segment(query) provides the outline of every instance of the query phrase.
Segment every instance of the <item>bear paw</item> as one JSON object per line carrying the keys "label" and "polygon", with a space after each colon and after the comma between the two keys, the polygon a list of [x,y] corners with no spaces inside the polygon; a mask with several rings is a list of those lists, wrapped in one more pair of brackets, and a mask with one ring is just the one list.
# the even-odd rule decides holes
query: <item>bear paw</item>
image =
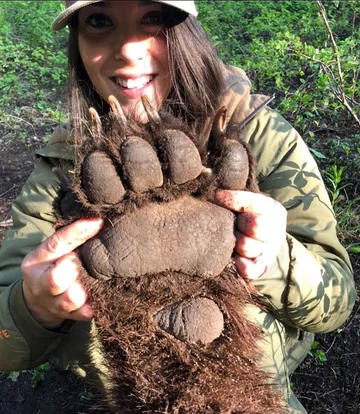
{"label": "bear paw", "polygon": [[109,219],[101,233],[86,243],[81,249],[83,259],[87,269],[93,277],[107,279],[115,277],[125,279],[172,270],[190,275],[210,277],[219,275],[229,262],[235,243],[233,228],[234,217],[233,213],[212,203],[216,188],[245,189],[249,176],[249,155],[245,146],[236,140],[219,137],[211,142],[207,148],[203,148],[184,126],[169,118],[163,120],[151,106],[147,98],[143,96],[143,102],[150,121],[150,127],[146,128],[127,121],[115,97],[109,97],[112,110],[110,117],[113,128],[105,134],[101,120],[94,109],[90,109],[91,119],[88,136],[83,137],[77,149],[78,157],[73,184],[67,189],[60,206],[63,217],[69,216],[74,221],[74,212],[80,211],[80,216],[95,215]]}
{"label": "bear paw", "polygon": [[254,361],[257,355],[254,344],[261,334],[244,316],[244,306],[253,303],[244,281],[238,277],[232,259],[235,242],[233,213],[213,203],[216,189],[256,189],[251,158],[245,145],[230,136],[225,130],[225,112],[221,109],[216,116],[209,141],[205,144],[191,134],[186,127],[166,114],[158,114],[144,96],[143,103],[149,119],[149,125],[140,125],[126,118],[115,98],[109,96],[110,114],[101,120],[95,109],[90,109],[91,118],[87,129],[77,142],[75,169],[71,179],[59,169],[55,171],[64,187],[57,208],[60,227],[84,216],[104,217],[106,223],[100,233],[78,249],[87,272],[83,279],[92,303],[97,327],[112,385],[107,398],[113,405],[115,412],[178,412],[185,413],[246,412],[252,414],[266,410],[270,413],[280,413],[277,394],[268,389],[263,372],[257,368]]}

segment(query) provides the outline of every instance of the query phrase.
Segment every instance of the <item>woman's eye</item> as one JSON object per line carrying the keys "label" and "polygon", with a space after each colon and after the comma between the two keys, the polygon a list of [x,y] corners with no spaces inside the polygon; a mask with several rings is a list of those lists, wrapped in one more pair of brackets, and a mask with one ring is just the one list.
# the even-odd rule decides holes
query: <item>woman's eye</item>
{"label": "woman's eye", "polygon": [[164,13],[160,11],[154,11],[148,13],[142,18],[141,23],[148,26],[160,26],[164,25],[165,21]]}
{"label": "woman's eye", "polygon": [[108,28],[112,26],[112,23],[108,16],[107,16],[103,14],[93,14],[89,16],[88,16],[85,21],[85,26],[91,29],[104,29]]}

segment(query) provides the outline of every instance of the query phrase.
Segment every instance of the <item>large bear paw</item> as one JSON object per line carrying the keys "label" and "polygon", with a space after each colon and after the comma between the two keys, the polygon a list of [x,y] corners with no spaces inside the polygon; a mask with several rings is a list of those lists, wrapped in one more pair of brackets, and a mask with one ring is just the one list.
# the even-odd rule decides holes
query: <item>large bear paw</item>
{"label": "large bear paw", "polygon": [[[143,103],[150,122],[145,126],[126,119],[117,100],[109,96],[110,115],[101,120],[95,109],[90,109],[91,119],[87,133],[77,143],[74,175],[71,180],[61,171],[56,170],[64,188],[58,203],[59,225],[64,225],[84,216],[99,216],[107,219],[103,231],[80,247],[81,258],[89,276],[83,277],[92,300],[98,329],[114,387],[111,397],[119,412],[174,412],[185,413],[240,412],[255,413],[265,403],[269,413],[280,413],[277,400],[264,384],[262,372],[255,367],[254,341],[260,334],[243,316],[243,307],[252,300],[242,279],[237,276],[232,259],[235,244],[234,227],[234,214],[212,202],[218,188],[238,190],[257,188],[251,158],[245,145],[225,133],[225,110],[216,115],[209,143],[203,144],[178,121],[165,114],[159,115],[144,96]],[[258,396],[248,391],[256,382],[262,382]]]}
{"label": "large bear paw", "polygon": [[[245,189],[249,176],[249,155],[245,146],[236,140],[224,139],[220,134],[211,141],[212,148],[202,148],[190,134],[173,120],[162,120],[144,96],[143,103],[151,122],[149,131],[128,123],[116,99],[110,96],[112,122],[115,126],[110,134],[105,135],[101,121],[95,110],[91,109],[90,136],[81,142],[74,185],[61,201],[61,211],[69,214],[79,209],[67,201],[72,197],[82,208],[81,215],[87,212],[101,215],[109,219],[101,233],[86,243],[81,249],[82,258],[90,276],[107,280],[114,278],[125,280],[169,271],[208,279],[218,276],[230,262],[235,242],[233,228],[234,218],[233,213],[210,202],[216,188]],[[157,319],[160,326],[177,337],[194,342],[212,340],[219,336],[220,311],[214,303],[209,307],[202,297],[182,305],[171,306],[166,310],[161,310],[162,317]],[[173,321],[182,319],[187,321],[181,330],[172,327],[179,325]],[[218,130],[222,128],[220,124],[224,114],[220,113],[216,119]],[[210,319],[216,321],[216,328],[212,334]],[[205,327],[202,333],[200,326]]]}

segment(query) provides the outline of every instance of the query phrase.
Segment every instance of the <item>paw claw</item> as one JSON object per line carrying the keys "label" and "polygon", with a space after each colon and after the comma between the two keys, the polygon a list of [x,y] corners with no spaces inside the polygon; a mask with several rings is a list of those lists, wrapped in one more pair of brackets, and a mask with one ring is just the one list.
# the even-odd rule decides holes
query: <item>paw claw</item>
{"label": "paw claw", "polygon": [[142,95],[141,100],[148,117],[150,121],[151,122],[156,125],[160,125],[161,123],[161,119],[158,113],[147,96],[148,95]]}
{"label": "paw claw", "polygon": [[203,167],[201,172],[202,174],[211,176],[213,174],[213,170],[211,168]]}
{"label": "paw claw", "polygon": [[102,127],[101,120],[99,116],[99,115],[95,109],[91,107],[89,110],[88,109],[91,119],[91,131],[93,136],[98,138],[99,139],[102,135]]}
{"label": "paw claw", "polygon": [[227,110],[225,106],[222,106],[218,111],[215,116],[213,124],[212,133],[216,138],[218,138],[223,135],[226,129],[226,116]]}
{"label": "paw claw", "polygon": [[121,131],[125,131],[126,129],[127,124],[127,120],[121,106],[116,98],[112,95],[108,96],[108,101],[110,105],[112,110],[113,118],[115,119],[119,126]]}

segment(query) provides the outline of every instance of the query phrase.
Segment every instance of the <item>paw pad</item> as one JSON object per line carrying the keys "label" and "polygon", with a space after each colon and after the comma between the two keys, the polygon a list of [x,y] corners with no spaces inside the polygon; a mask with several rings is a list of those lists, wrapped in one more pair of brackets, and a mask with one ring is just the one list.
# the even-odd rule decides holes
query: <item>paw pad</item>
{"label": "paw pad", "polygon": [[129,188],[134,192],[139,193],[147,191],[151,189],[159,187],[163,185],[163,178],[161,165],[156,152],[148,142],[141,138],[134,136],[130,136],[121,146],[120,151],[120,155],[123,167],[123,174],[129,184]]}
{"label": "paw pad", "polygon": [[200,343],[205,344],[210,343],[216,339],[221,335],[224,328],[224,316],[216,303],[211,299],[204,297],[199,297],[189,300],[185,300],[171,305],[157,312],[154,316],[154,320],[161,329],[171,334],[180,340],[189,343]]}
{"label": "paw pad", "polygon": [[121,180],[119,180],[118,172],[113,162],[104,151],[95,151],[84,159],[82,177],[82,186],[90,202],[94,204],[115,204],[121,202],[125,195],[126,191]]}

